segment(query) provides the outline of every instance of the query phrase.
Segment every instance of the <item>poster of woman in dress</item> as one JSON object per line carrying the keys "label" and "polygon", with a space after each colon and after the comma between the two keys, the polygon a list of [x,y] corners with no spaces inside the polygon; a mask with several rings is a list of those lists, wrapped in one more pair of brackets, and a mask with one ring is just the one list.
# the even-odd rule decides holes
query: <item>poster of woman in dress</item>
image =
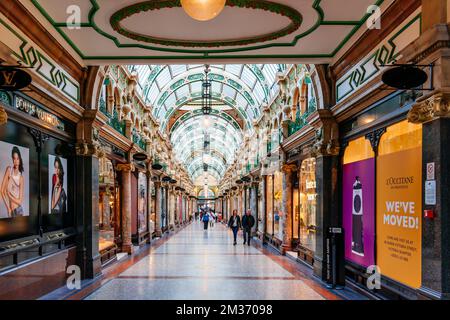
{"label": "poster of woman in dress", "polygon": [[23,216],[29,216],[29,149],[0,141],[0,163],[1,191],[0,219],[9,218],[13,218]]}
{"label": "poster of woman in dress", "polygon": [[51,214],[62,214],[67,212],[67,192],[66,194],[67,186],[67,159],[52,155],[49,155],[49,206]]}
{"label": "poster of woman in dress", "polygon": [[147,213],[146,215],[147,209],[147,178],[145,174],[141,172],[140,171],[138,178],[138,228],[139,232],[142,232],[146,231],[147,227]]}

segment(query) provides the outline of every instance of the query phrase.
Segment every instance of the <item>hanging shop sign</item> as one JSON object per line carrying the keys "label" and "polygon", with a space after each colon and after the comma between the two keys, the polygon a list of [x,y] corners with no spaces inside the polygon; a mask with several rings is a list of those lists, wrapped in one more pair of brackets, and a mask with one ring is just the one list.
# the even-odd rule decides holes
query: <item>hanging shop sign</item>
{"label": "hanging shop sign", "polygon": [[35,118],[39,119],[52,126],[56,128],[64,131],[65,127],[64,123],[56,116],[44,110],[35,104],[25,99],[20,96],[16,96],[14,105],[16,109],[17,109],[30,115]]}
{"label": "hanging shop sign", "polygon": [[19,68],[7,66],[0,66],[0,90],[9,91],[17,91],[22,89],[26,87],[31,84],[32,80],[31,76],[25,71]]}
{"label": "hanging shop sign", "polygon": [[[382,155],[377,158],[377,262],[383,275],[414,288],[419,288],[421,284],[421,240],[422,170],[422,149],[421,146]],[[407,145],[411,136],[405,135],[397,138],[398,145]]]}

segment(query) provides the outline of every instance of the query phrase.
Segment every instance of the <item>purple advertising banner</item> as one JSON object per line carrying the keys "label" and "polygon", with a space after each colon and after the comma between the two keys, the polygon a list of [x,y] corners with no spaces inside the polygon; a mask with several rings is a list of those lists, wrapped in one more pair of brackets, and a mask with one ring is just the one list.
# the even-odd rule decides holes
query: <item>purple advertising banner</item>
{"label": "purple advertising banner", "polygon": [[372,158],[361,161],[347,164],[343,166],[343,225],[345,232],[345,259],[366,267],[374,264],[374,232],[375,221],[374,212],[375,188],[374,173],[375,159]]}

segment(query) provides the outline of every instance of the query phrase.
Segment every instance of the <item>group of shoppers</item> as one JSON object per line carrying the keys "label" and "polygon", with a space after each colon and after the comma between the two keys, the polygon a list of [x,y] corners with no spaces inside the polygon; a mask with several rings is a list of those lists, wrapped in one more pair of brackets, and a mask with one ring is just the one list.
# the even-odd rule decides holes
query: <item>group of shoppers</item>
{"label": "group of shoppers", "polygon": [[[232,213],[232,215],[228,222],[228,226],[232,231],[234,240],[233,245],[237,245],[237,235],[239,230],[242,229],[243,233],[244,245],[247,244],[250,246],[251,234],[252,229],[255,224],[255,218],[251,214],[251,210],[247,210],[244,216],[241,218],[238,214],[236,208]],[[211,210],[205,210],[200,213],[200,220],[204,225],[204,230],[208,230],[208,226],[213,228],[218,219],[217,215]]]}
{"label": "group of shoppers", "polygon": [[204,230],[207,230],[208,228],[208,224],[210,227],[214,227],[214,225],[217,220],[217,215],[212,211],[206,211],[202,213],[200,218],[201,220],[204,224]]}
{"label": "group of shoppers", "polygon": [[234,241],[232,245],[237,245],[237,236],[238,232],[242,227],[244,240],[243,244],[245,245],[247,243],[250,247],[251,231],[255,223],[255,219],[251,214],[251,210],[247,210],[246,214],[242,218],[237,214],[237,210],[233,210],[232,216],[230,218],[228,222],[228,227],[232,228]]}

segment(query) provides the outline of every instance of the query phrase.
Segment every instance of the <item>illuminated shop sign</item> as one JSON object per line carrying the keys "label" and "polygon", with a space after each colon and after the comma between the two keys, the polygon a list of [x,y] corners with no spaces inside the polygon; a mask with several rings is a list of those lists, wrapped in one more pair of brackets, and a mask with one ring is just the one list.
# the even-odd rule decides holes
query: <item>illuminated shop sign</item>
{"label": "illuminated shop sign", "polygon": [[61,130],[65,129],[64,123],[60,119],[54,115],[44,110],[31,102],[26,100],[22,97],[16,96],[15,101],[15,107],[19,110],[24,112],[52,126]]}

